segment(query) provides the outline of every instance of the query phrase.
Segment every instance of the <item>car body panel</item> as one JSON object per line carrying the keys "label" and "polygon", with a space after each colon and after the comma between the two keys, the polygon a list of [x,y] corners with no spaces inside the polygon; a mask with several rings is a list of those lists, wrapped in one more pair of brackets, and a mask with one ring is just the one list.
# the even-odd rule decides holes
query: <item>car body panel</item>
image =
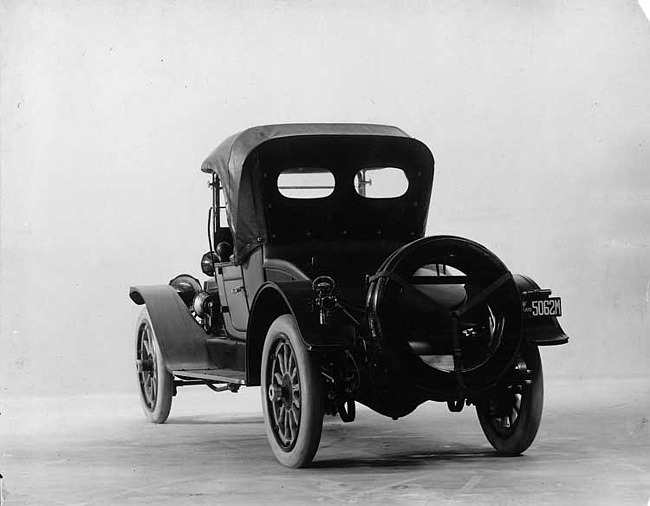
{"label": "car body panel", "polygon": [[299,281],[287,282],[266,282],[258,291],[253,301],[247,334],[247,349],[246,358],[247,384],[253,386],[260,385],[259,370],[261,355],[261,351],[266,335],[266,331],[276,318],[284,314],[291,314],[298,324],[301,339],[309,351],[320,352],[349,347],[351,343],[351,331],[349,323],[342,323],[332,326],[323,326],[319,324],[318,314],[311,305],[314,294],[311,281]]}
{"label": "car body panel", "polygon": [[167,285],[130,287],[130,298],[138,305],[146,305],[166,366],[168,370],[208,369],[212,367],[206,345],[206,334],[203,329],[193,318],[175,289]]}

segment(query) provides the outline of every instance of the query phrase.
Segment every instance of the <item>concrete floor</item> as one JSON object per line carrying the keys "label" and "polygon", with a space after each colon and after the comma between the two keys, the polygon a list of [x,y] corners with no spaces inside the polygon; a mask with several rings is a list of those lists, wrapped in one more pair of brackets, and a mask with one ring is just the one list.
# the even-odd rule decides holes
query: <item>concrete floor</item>
{"label": "concrete floor", "polygon": [[76,505],[153,504],[158,505],[275,504],[482,504],[608,504],[647,505],[650,497],[650,380],[547,382],[544,420],[536,441],[523,457],[497,458],[482,435],[473,408],[454,415],[441,404],[428,403],[404,419],[395,422],[361,407],[352,425],[327,417],[321,444],[312,469],[288,470],[276,463],[265,436],[257,387],[235,393],[214,394],[204,387],[187,387],[175,398],[170,421],[160,427],[145,422],[135,395],[104,395],[69,398],[9,399],[0,400],[0,472],[4,475],[5,505]]}

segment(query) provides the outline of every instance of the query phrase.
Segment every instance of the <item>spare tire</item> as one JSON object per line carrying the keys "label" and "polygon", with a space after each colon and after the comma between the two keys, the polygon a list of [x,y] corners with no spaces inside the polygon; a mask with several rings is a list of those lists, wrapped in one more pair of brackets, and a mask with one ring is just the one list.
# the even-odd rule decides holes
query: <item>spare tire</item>
{"label": "spare tire", "polygon": [[379,343],[383,361],[401,378],[407,377],[427,392],[429,397],[439,400],[469,397],[495,384],[509,367],[517,353],[521,341],[522,329],[521,299],[511,273],[498,257],[478,243],[455,236],[434,236],[420,239],[401,247],[389,256],[370,280],[366,301],[366,312],[372,335]]}

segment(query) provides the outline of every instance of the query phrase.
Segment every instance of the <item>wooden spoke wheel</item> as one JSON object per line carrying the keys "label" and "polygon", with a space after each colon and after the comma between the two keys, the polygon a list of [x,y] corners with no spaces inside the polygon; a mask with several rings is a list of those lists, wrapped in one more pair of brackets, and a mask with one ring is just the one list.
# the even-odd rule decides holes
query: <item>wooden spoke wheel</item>
{"label": "wooden spoke wheel", "polygon": [[481,426],[489,442],[499,453],[507,455],[516,455],[525,451],[532,443],[539,429],[543,408],[543,377],[541,360],[538,348],[534,343],[523,343],[521,353],[528,371],[528,384],[518,385],[509,385],[507,380],[488,397],[477,403],[476,409]]}
{"label": "wooden spoke wheel", "polygon": [[166,370],[156,337],[148,314],[145,309],[138,320],[136,336],[136,366],[141,404],[146,417],[153,423],[164,423],[170,414],[173,390],[173,376]]}
{"label": "wooden spoke wheel", "polygon": [[320,441],[324,409],[323,385],[316,359],[306,350],[299,333],[295,320],[289,315],[283,315],[276,319],[268,330],[263,350],[261,374],[261,392],[265,424],[268,438],[275,456],[282,465],[294,468],[304,467],[310,464],[317,450]]}

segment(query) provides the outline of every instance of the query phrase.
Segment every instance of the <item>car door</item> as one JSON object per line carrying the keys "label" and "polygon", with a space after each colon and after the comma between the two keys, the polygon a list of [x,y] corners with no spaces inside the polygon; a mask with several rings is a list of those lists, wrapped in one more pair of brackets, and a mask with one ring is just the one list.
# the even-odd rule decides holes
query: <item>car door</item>
{"label": "car door", "polygon": [[249,309],[243,277],[242,267],[230,262],[217,264],[217,278],[219,286],[220,296],[223,301],[222,306],[223,315],[225,320],[229,320],[233,328],[239,332],[245,332],[247,325],[249,313]]}

